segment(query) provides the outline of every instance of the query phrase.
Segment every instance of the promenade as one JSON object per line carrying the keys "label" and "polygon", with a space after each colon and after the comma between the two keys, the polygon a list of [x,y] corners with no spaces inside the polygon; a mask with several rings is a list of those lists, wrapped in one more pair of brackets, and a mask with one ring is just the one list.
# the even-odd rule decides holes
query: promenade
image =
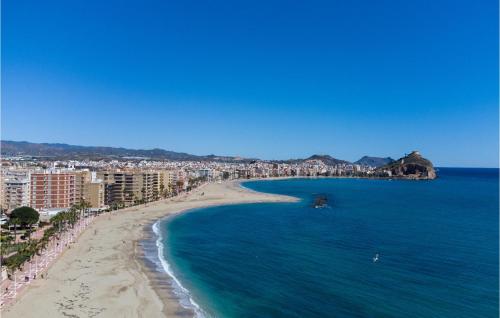
{"label": "promenade", "polygon": [[[49,273],[48,271],[50,267],[58,258],[62,254],[71,247],[81,233],[97,218],[102,217],[102,214],[97,216],[93,215],[88,216],[79,220],[72,229],[67,230],[58,235],[54,235],[50,240],[46,248],[44,248],[40,254],[35,254],[30,261],[26,262],[20,270],[16,270],[14,274],[9,277],[4,278],[0,283],[1,289],[0,309],[13,304],[22,294],[25,288],[37,279],[46,279]],[[36,232],[40,234],[41,230]]]}

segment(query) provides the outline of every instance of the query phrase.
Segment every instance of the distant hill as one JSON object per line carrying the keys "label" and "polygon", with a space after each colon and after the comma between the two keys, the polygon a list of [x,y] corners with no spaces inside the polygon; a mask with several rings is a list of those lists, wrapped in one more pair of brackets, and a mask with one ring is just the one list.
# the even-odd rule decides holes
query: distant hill
{"label": "distant hill", "polygon": [[345,164],[349,164],[351,162],[334,158],[328,155],[319,155],[315,154],[317,155],[313,155],[306,159],[304,159],[304,161],[313,160],[318,160],[323,162],[324,164],[329,165]]}
{"label": "distant hill", "polygon": [[238,157],[220,156],[213,155],[201,156],[184,153],[165,150],[156,148],[148,150],[132,149],[109,147],[81,146],[56,143],[33,143],[22,141],[1,141],[1,154],[4,156],[17,156],[21,155],[25,156],[46,157],[54,159],[92,159],[96,160],[103,159],[110,159],[143,158],[159,160],[192,161],[206,161],[243,162],[253,160]]}
{"label": "distant hill", "polygon": [[390,171],[393,177],[398,177],[412,179],[434,179],[437,177],[432,162],[427,159],[423,158],[418,151],[413,151],[408,155],[388,164],[378,168],[376,172]]}
{"label": "distant hill", "polygon": [[[133,159],[139,160],[143,159],[181,161],[207,161],[248,163],[255,162],[260,159],[227,156],[207,155],[203,156],[171,151],[157,148],[148,150],[111,147],[81,146],[58,143],[34,143],[23,141],[1,141],[1,152],[2,156],[27,156],[44,158],[52,160],[84,160],[88,159],[93,160],[126,160]],[[378,167],[376,172],[382,174],[386,171],[390,170],[393,176],[409,176],[417,178],[431,178],[435,177],[435,173],[432,164],[429,160],[422,158],[418,152],[412,152],[411,154],[396,161],[389,157],[385,158],[371,157],[366,156],[355,162],[356,164],[367,165],[374,167]],[[316,154],[304,159],[274,160],[266,162],[298,164],[309,161],[320,161],[327,165],[332,166],[342,164],[350,164],[349,161],[338,159],[328,155],[322,155]]]}
{"label": "distant hill", "polygon": [[374,167],[380,167],[386,165],[395,161],[395,160],[389,157],[381,158],[383,157],[376,157],[364,156],[360,159],[353,163],[355,164],[362,165]]}
{"label": "distant hill", "polygon": [[269,162],[277,163],[296,164],[300,164],[309,161],[315,160],[323,162],[323,163],[329,165],[343,164],[347,164],[351,163],[348,161],[337,159],[332,157],[328,155],[320,155],[316,154],[306,158],[291,159],[285,160],[272,160]]}

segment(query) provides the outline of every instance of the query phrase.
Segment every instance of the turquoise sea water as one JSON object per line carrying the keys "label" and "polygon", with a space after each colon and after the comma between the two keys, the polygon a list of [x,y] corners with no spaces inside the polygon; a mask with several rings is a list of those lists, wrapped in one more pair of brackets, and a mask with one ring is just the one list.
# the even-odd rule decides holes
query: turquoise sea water
{"label": "turquoise sea water", "polygon": [[[251,204],[205,208],[160,222],[158,227],[164,242],[161,253],[169,262],[173,273],[185,289],[182,294],[201,307],[201,315],[221,317],[498,317],[498,192],[498,169],[449,169],[441,168],[438,179],[433,181],[403,181],[348,179],[308,179],[246,182],[244,186],[258,191],[291,195],[303,199],[297,203]],[[313,209],[311,204],[317,194],[327,195],[330,207],[323,209]],[[374,263],[373,258],[378,252],[379,260]]]}

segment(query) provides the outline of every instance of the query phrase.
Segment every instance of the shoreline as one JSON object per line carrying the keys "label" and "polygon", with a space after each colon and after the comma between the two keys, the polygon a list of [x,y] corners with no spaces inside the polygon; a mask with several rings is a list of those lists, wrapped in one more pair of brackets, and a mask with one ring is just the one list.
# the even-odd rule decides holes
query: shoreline
{"label": "shoreline", "polygon": [[[237,202],[226,202],[219,204],[210,204],[178,211],[150,222],[144,229],[142,242],[150,241],[147,244],[155,244],[155,249],[154,258],[162,264],[156,264],[145,255],[146,253],[144,245],[140,247],[142,269],[148,278],[150,285],[164,304],[163,314],[167,317],[203,317],[203,310],[194,300],[189,292],[176,277],[172,271],[171,265],[168,259],[158,250],[164,246],[158,246],[158,242],[164,239],[161,232],[160,224],[168,220],[187,213],[194,213],[196,210],[225,205],[247,204],[266,202],[294,202],[300,200],[289,196],[290,200],[266,201]],[[264,194],[278,197],[286,197],[284,196],[258,192],[252,189],[243,186],[242,183],[250,180],[233,180],[229,182],[239,189],[258,195]],[[269,180],[292,179],[292,178],[269,178],[255,181]],[[185,299],[177,294],[182,292]],[[189,301],[189,305],[184,305],[183,302]],[[172,306],[174,301],[176,306]],[[171,307],[175,307],[173,311]]]}
{"label": "shoreline", "polygon": [[[41,316],[56,317],[73,316],[77,317],[84,316],[102,317],[106,316],[129,317],[159,316],[174,317],[184,317],[188,314],[180,304],[172,291],[161,278],[168,277],[166,273],[155,273],[154,266],[145,259],[144,244],[151,236],[151,225],[162,219],[183,213],[193,209],[224,205],[269,202],[296,202],[300,199],[287,196],[257,192],[240,186],[245,180],[233,180],[227,182],[206,184],[184,195],[150,203],[144,206],[134,206],[103,216],[84,231],[71,249],[67,250],[49,270],[50,275],[46,279],[34,281],[16,302],[2,311],[3,317],[37,317]],[[165,274],[160,277],[156,274]]]}
{"label": "shoreline", "polygon": [[[151,222],[143,228],[144,233],[136,251],[136,258],[141,266],[141,269],[147,277],[149,286],[154,290],[157,296],[163,302],[163,308],[162,312],[164,317],[194,317],[195,313],[181,304],[181,300],[176,294],[174,290],[173,279],[158,262],[161,262],[157,242],[160,238],[154,231],[153,226],[169,218],[174,217],[180,213],[167,216]],[[151,253],[155,255],[147,255]],[[151,257],[157,260],[152,259]]]}

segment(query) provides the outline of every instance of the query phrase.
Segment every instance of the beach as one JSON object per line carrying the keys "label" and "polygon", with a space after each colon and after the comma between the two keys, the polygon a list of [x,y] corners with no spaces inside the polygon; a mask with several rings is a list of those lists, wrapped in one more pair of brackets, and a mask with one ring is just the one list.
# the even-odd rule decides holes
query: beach
{"label": "beach", "polygon": [[190,315],[178,303],[174,295],[161,283],[162,279],[144,261],[140,245],[147,235],[151,235],[150,230],[152,224],[159,219],[196,208],[210,206],[258,202],[290,202],[298,200],[291,197],[257,192],[241,187],[239,180],[220,183],[210,183],[188,193],[169,199],[132,207],[100,216],[78,239],[70,248],[66,250],[50,269],[44,279],[38,279],[23,291],[16,303],[2,310],[2,316],[7,318],[12,317],[157,317],[161,316],[172,317]]}

